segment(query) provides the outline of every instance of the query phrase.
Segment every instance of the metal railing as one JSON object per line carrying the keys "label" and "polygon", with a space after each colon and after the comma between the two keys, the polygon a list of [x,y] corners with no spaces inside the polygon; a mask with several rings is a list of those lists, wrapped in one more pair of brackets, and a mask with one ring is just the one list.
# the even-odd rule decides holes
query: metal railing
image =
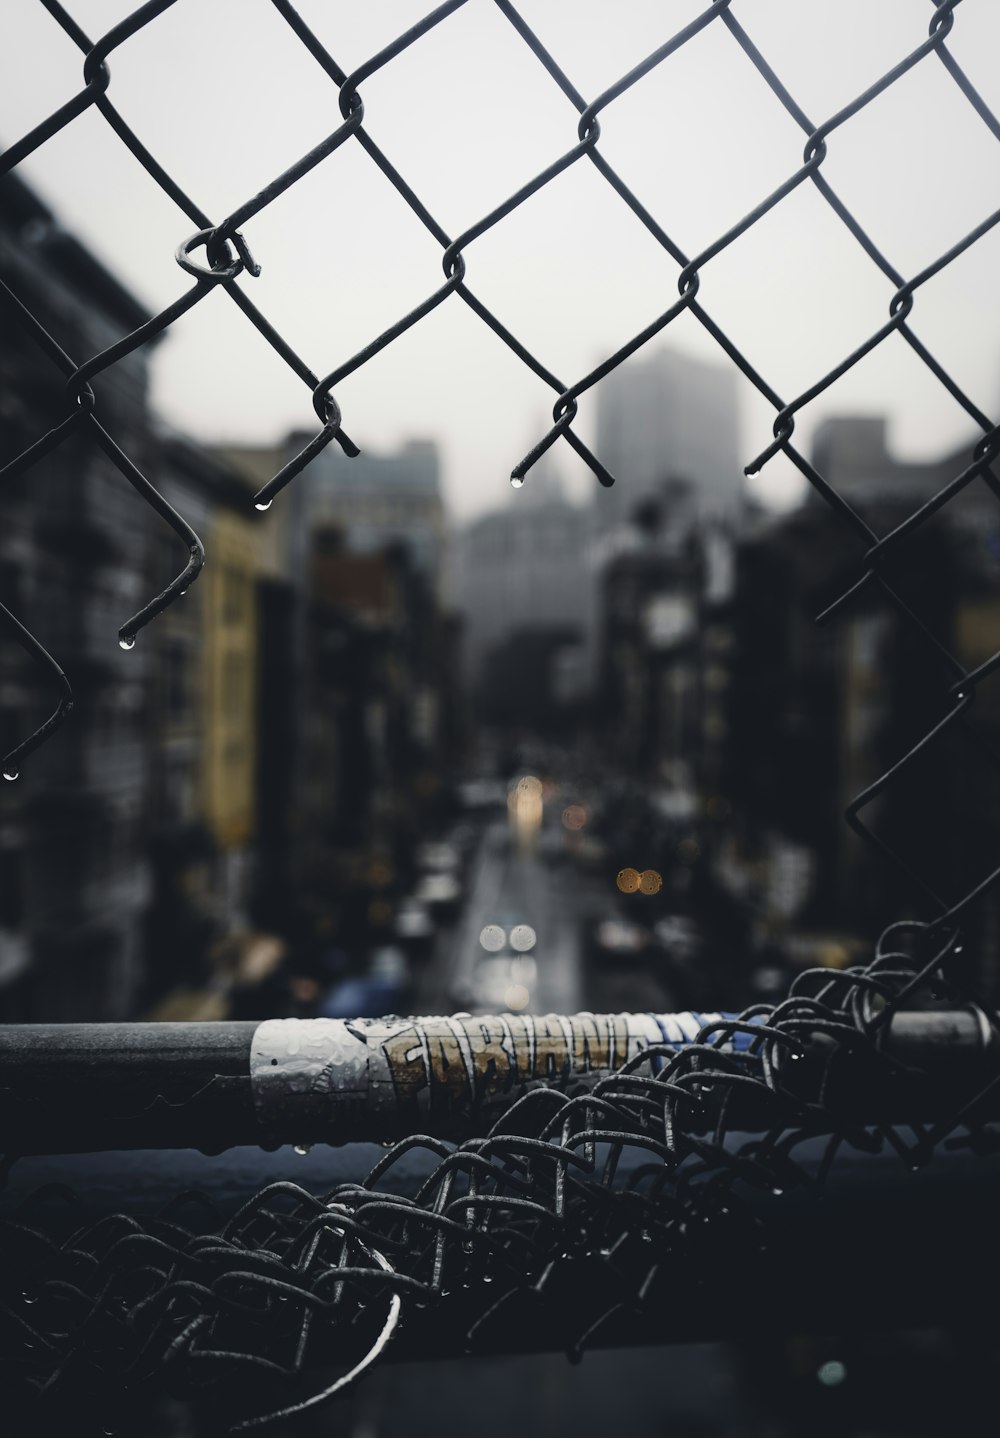
{"label": "metal railing", "polygon": [[[742,1307],[718,1302],[727,1277],[767,1285],[766,1315],[781,1328],[828,1324],[865,1292],[866,1321],[884,1321],[921,1292],[909,1320],[939,1316],[966,1278],[955,1269],[954,1231],[927,1233],[927,1209],[942,1201],[940,1161],[926,1168],[930,1186],[901,1193],[898,1184],[945,1147],[966,1241],[991,1252],[994,1128],[999,1079],[993,1018],[969,1005],[919,1014],[900,1009],[930,985],[954,1003],[946,975],[951,942],[917,958],[931,932],[915,924],[890,930],[867,969],[803,974],[783,1003],[734,1015],[643,1015],[359,1021],[268,1021],[261,1025],[73,1026],[0,1032],[0,1086],[6,1095],[2,1142],[11,1153],[114,1147],[117,1179],[164,1196],[162,1171],[140,1181],[142,1157],[122,1169],[128,1148],[296,1144],[299,1155],[345,1139],[378,1139],[390,1148],[360,1180],[329,1156],[300,1181],[284,1177],[233,1205],[241,1181],[224,1163],[209,1177],[186,1157],[172,1159],[172,1183],[193,1186],[150,1214],[94,1213],[79,1198],[80,1158],[40,1172],[23,1158],[0,1227],[8,1367],[18,1390],[57,1416],[84,1408],[106,1426],[120,1426],[160,1391],[198,1400],[233,1429],[264,1422],[326,1398],[381,1352],[403,1317],[411,1321],[403,1354],[562,1346],[577,1357],[587,1344],[735,1332]],[[883,1204],[910,1214],[879,1251],[893,1280],[867,1293],[873,1270],[863,1237]],[[847,1152],[873,1164],[861,1208],[842,1161]],[[802,1241],[816,1261],[808,1296],[801,1291]],[[913,1266],[913,1219],[921,1225],[921,1262]],[[266,1176],[266,1162],[249,1162],[250,1187]],[[678,1274],[693,1296],[677,1310]]]}

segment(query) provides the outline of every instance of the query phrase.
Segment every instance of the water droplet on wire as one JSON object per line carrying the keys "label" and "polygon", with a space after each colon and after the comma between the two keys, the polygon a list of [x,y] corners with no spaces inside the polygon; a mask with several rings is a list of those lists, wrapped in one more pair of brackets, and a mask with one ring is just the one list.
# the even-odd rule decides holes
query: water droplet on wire
{"label": "water droplet on wire", "polygon": [[511,488],[520,489],[524,483],[524,478],[513,474],[510,479]]}
{"label": "water droplet on wire", "polygon": [[19,771],[9,768],[4,768],[3,773],[3,778],[10,782],[16,781],[19,777]]}
{"label": "water droplet on wire", "polygon": [[268,510],[271,506],[272,500],[268,500],[264,501],[256,501],[254,506],[257,511],[263,512]]}
{"label": "water droplet on wire", "polygon": [[119,638],[119,644],[120,648],[127,651],[133,649],[135,644],[135,636],[125,635]]}

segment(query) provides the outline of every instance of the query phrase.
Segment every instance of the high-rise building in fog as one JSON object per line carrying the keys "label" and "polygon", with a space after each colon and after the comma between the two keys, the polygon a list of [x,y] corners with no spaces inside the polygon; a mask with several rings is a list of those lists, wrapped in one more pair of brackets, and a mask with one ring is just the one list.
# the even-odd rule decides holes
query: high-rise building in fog
{"label": "high-rise building in fog", "polygon": [[594,583],[588,560],[589,518],[586,509],[568,502],[555,472],[543,463],[536,466],[524,488],[508,504],[473,521],[457,537],[455,559],[455,605],[464,617],[463,644],[468,678],[478,684],[485,658],[515,632],[559,628],[576,631],[582,644],[587,642],[593,627]]}
{"label": "high-rise building in fog", "polygon": [[625,518],[641,500],[662,495],[666,482],[680,480],[692,486],[699,516],[733,519],[739,515],[743,486],[739,444],[739,418],[735,372],[664,347],[646,356],[625,363],[601,381],[597,394],[597,454],[617,480],[613,489],[595,491],[594,511],[601,528]]}

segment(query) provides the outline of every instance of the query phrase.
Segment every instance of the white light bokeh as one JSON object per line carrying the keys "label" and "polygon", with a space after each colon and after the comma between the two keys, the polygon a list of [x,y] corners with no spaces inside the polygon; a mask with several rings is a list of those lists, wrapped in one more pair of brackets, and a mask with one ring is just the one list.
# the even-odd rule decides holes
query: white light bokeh
{"label": "white light bokeh", "polygon": [[512,927],[509,937],[511,947],[520,953],[526,953],[533,949],[537,941],[536,932],[532,926],[527,924],[518,924]]}

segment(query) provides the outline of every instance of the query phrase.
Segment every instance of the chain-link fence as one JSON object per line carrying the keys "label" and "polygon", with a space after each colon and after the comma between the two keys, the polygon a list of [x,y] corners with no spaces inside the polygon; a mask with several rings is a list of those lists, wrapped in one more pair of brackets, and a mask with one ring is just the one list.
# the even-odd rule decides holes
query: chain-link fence
{"label": "chain-link fence", "polygon": [[[552,427],[511,470],[511,483],[519,487],[538,458],[561,437],[607,486],[614,479],[573,429],[580,398],[685,313],[697,321],[775,411],[774,441],[745,467],[755,475],[778,453],[786,455],[859,542],[861,573],[850,591],[818,617],[825,623],[875,585],[927,649],[928,672],[942,665],[950,677],[940,721],[849,805],[848,822],[871,844],[902,865],[905,861],[864,824],[864,811],[889,785],[900,786],[914,763],[963,719],[981,684],[1000,662],[996,652],[970,672],[942,645],[931,622],[900,594],[889,578],[894,555],[955,496],[977,481],[997,493],[991,465],[997,441],[994,425],[924,344],[910,322],[919,290],[997,225],[997,210],[909,279],[883,254],[822,174],[831,137],[918,64],[940,64],[990,132],[1000,139],[998,121],[947,48],[958,2],[934,5],[928,38],[848,104],[818,126],[806,115],[737,19],[731,3],[715,3],[597,97],[588,102],[511,4],[497,6],[579,115],[575,143],[516,192],[456,237],[449,236],[365,129],[361,85],[461,8],[462,0],[438,7],[348,76],[289,4],[274,7],[337,89],[343,124],[257,193],[216,223],[167,173],[112,103],[109,60],[115,49],[171,7],[166,1],[142,6],[94,44],[56,2],[45,6],[85,54],[83,89],[2,155],[0,174],[8,172],[92,106],[197,230],[177,247],[177,264],[196,281],[186,294],[123,339],[81,362],[67,354],[5,284],[1,292],[11,323],[26,327],[66,383],[67,416],[0,470],[6,480],[32,467],[81,427],[187,546],[190,560],[172,582],[119,627],[120,644],[130,648],[138,632],[179,597],[197,577],[205,556],[197,536],[148,481],[101,422],[92,381],[222,287],[264,339],[309,388],[321,427],[310,442],[259,491],[253,500],[260,511],[332,440],[350,457],[358,450],[344,428],[335,387],[455,294],[556,394]],[[254,304],[239,279],[260,273],[240,229],[318,165],[327,164],[333,179],[338,150],[359,145],[441,246],[445,281],[408,313],[321,377],[310,368]],[[685,252],[602,155],[600,114],[710,25],[723,26],[806,137],[802,165],[738,222],[693,256]],[[677,266],[678,299],[592,370],[567,386],[477,296],[466,277],[466,256],[476,240],[493,230],[534,194],[582,161],[590,164]],[[801,186],[813,185],[880,272],[895,286],[887,320],[840,362],[789,401],[778,394],[735,344],[699,295],[706,268]],[[879,534],[794,445],[796,416],[893,334],[899,335],[984,434],[965,466],[890,533]],[[13,614],[2,611],[10,633],[57,681],[61,698],[52,719],[9,751],[2,766],[8,778],[65,718],[73,701],[64,672]],[[995,869],[961,894],[937,894],[933,873],[909,873],[938,909],[955,918],[1000,872]]]}
{"label": "chain-link fence", "polygon": [[[364,85],[467,3],[448,0],[348,75],[287,0],[271,0],[276,12],[329,79],[343,120],[326,138],[228,215],[215,218],[179,187],[114,105],[111,65],[117,48],[168,10],[174,0],[149,0],[94,44],[56,0],[41,1],[84,55],[82,89],[0,157],[0,174],[9,172],[87,110],[94,108],[194,229],[175,257],[194,282],[180,299],[96,355],[70,355],[5,283],[0,289],[9,324],[24,327],[51,363],[53,388],[64,394],[65,416],[0,470],[4,481],[33,468],[78,433],[95,443],[188,549],[189,561],[173,581],[120,626],[123,648],[197,579],[205,555],[197,535],[142,474],[101,417],[99,377],[220,288],[310,392],[319,427],[308,443],[253,498],[260,512],[332,441],[349,457],[358,453],[336,395],[338,385],[438,307],[460,299],[555,396],[551,427],[510,472],[515,488],[557,440],[570,445],[605,486],[614,478],[573,428],[584,395],[683,315],[698,323],[774,411],[773,442],[746,466],[751,475],[783,453],[857,542],[858,578],[820,618],[825,623],[876,591],[916,638],[939,715],[849,806],[848,821],[876,852],[908,874],[930,920],[888,930],[866,968],[803,974],[783,1003],[710,1024],[688,1048],[656,1043],[582,1095],[532,1092],[482,1136],[454,1149],[417,1135],[389,1153],[365,1181],[316,1196],[288,1183],[266,1191],[222,1227],[183,1224],[173,1211],[146,1225],[122,1218],[85,1226],[35,1223],[30,1208],[4,1231],[6,1354],[19,1389],[68,1413],[80,1404],[109,1428],[151,1387],[213,1399],[245,1426],[317,1401],[305,1372],[341,1368],[320,1390],[331,1393],[380,1352],[405,1313],[442,1314],[461,1292],[468,1342],[512,1305],[544,1304],[567,1264],[588,1263],[602,1297],[569,1343],[576,1352],[616,1314],[641,1315],[666,1271],[694,1274],[706,1242],[738,1268],[758,1261],[756,1194],[775,1202],[789,1188],[821,1185],[845,1144],[863,1151],[891,1147],[905,1164],[920,1165],[947,1139],[979,1152],[992,1146],[981,1077],[925,1125],[919,1111],[870,1120],[838,1105],[836,1078],[846,1066],[891,1083],[904,1070],[882,1042],[894,1014],[918,1001],[974,1003],[963,964],[959,918],[1000,874],[995,866],[951,892],[865,823],[865,811],[888,787],[921,786],[921,768],[963,724],[979,688],[1000,664],[1000,650],[967,671],[893,579],[893,558],[970,484],[1000,495],[993,466],[1000,432],[916,333],[919,291],[1000,222],[999,208],[914,275],[896,270],[830,183],[823,168],[838,131],[916,66],[940,66],[990,133],[1000,141],[1000,123],[947,48],[960,0],[931,5],[928,36],[853,100],[817,125],[744,30],[734,0],[717,0],[603,92],[588,99],[508,0],[495,4],[578,117],[571,143],[533,178],[459,235],[449,235],[365,127]],[[317,166],[336,184],[337,155],[360,147],[439,245],[444,279],[419,303],[351,356],[316,374],[254,304],[247,281],[259,273],[244,228]],[[803,162],[743,218],[695,254],[688,254],[601,152],[601,115],[709,26],[725,32],[804,134]],[[676,266],[677,299],[663,309],[651,295],[648,324],[590,371],[566,384],[478,297],[469,262],[476,242],[573,165],[590,165]],[[729,335],[709,299],[711,264],[804,185],[813,187],[895,292],[887,315],[853,351],[792,399],[777,393]],[[796,420],[814,400],[896,334],[979,428],[983,437],[948,481],[889,532],[881,533],[795,446]],[[69,714],[73,700],[61,666],[7,608],[0,608],[6,630],[55,682],[61,698],[53,716],[5,756],[8,780]],[[400,1153],[416,1144],[440,1159],[412,1197],[384,1191]],[[800,1143],[824,1135],[822,1156],[808,1173],[796,1156]],[[649,1159],[622,1184],[617,1173],[624,1152],[639,1150]],[[756,1133],[745,1133],[746,1096],[758,1105]],[[808,1055],[810,1084],[791,1081]]]}

